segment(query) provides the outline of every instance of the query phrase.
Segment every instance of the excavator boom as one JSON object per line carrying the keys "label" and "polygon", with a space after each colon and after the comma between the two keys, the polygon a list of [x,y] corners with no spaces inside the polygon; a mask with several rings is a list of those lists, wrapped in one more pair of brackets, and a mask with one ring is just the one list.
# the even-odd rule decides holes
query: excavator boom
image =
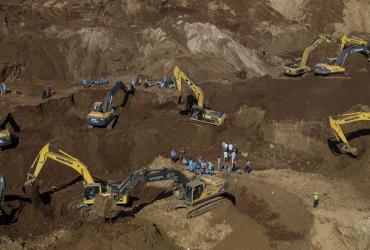
{"label": "excavator boom", "polygon": [[73,157],[61,150],[47,143],[40,151],[38,155],[34,161],[28,174],[27,180],[26,184],[32,184],[36,179],[45,165],[47,159],[51,159],[71,168],[79,173],[83,178],[85,185],[90,184],[94,184],[95,182],[93,177],[90,173],[87,167],[81,162],[77,159]]}
{"label": "excavator boom", "polygon": [[178,66],[176,66],[174,70],[174,75],[176,83],[176,86],[179,97],[179,103],[181,102],[182,94],[182,81],[184,81],[187,86],[191,89],[195,96],[197,100],[197,106],[199,107],[203,107],[204,105],[204,94],[201,88],[197,85],[189,78],[187,77],[185,73],[180,70]]}
{"label": "excavator boom", "polygon": [[193,105],[192,100],[188,100],[187,107],[187,111],[190,115],[190,119],[196,122],[208,124],[216,126],[221,126],[226,118],[226,114],[222,112],[215,111],[207,109],[204,104],[204,94],[201,88],[196,84],[189,78],[187,77],[185,73],[180,70],[177,65],[174,70],[174,76],[176,83],[176,87],[179,97],[179,103],[181,103],[183,89],[182,88],[183,81],[191,89],[193,93],[196,100],[197,106]]}
{"label": "excavator boom", "polygon": [[341,127],[341,125],[347,124],[360,121],[366,121],[370,120],[370,112],[357,112],[353,113],[350,113],[344,114],[337,116],[329,116],[329,124],[336,139],[338,143],[342,142],[343,144],[341,148],[342,152],[349,153],[353,155],[357,155],[357,149],[350,146],[348,141]]}
{"label": "excavator boom", "polygon": [[159,169],[143,169],[135,171],[127,178],[121,183],[117,187],[117,191],[121,194],[126,194],[132,189],[136,186],[141,183],[154,182],[168,180],[173,180],[179,183],[186,183],[187,179],[181,172],[174,169],[163,168]]}
{"label": "excavator boom", "polygon": [[118,202],[122,201],[122,198],[126,198],[124,205],[128,202],[127,198],[129,191],[136,187],[138,185],[143,183],[163,181],[168,180],[172,180],[180,186],[184,185],[188,182],[186,176],[180,172],[174,169],[162,168],[160,169],[143,169],[137,170],[130,174],[125,180],[120,183],[110,183],[109,187],[110,189],[110,194],[105,196],[103,195],[98,195],[95,200],[93,209],[95,214],[96,214],[100,217],[107,219],[116,217],[119,214],[120,210],[117,205]]}

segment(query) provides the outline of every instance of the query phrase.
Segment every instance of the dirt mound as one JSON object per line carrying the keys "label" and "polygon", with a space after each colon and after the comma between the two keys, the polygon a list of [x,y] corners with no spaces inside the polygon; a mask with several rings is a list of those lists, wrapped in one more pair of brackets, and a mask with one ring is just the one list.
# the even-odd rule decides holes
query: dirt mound
{"label": "dirt mound", "polygon": [[[0,25],[0,79],[13,89],[23,90],[23,95],[1,95],[1,114],[11,111],[20,128],[18,146],[0,153],[1,170],[7,177],[7,192],[13,200],[9,204],[20,204],[19,196],[28,171],[39,150],[47,143],[51,143],[85,163],[93,175],[108,180],[119,181],[125,179],[130,172],[147,166],[180,167],[167,160],[169,151],[185,149],[187,158],[203,157],[213,161],[222,154],[222,141],[235,143],[240,153],[238,164],[242,165],[247,158],[253,162],[254,173],[236,178],[225,176],[232,184],[232,192],[236,198],[235,207],[228,203],[194,220],[180,218],[181,212],[168,215],[165,208],[170,199],[164,192],[170,185],[143,185],[132,191],[133,209],[125,214],[136,218],[120,218],[111,225],[83,218],[70,210],[70,204],[82,199],[83,186],[81,182],[70,184],[63,190],[43,196],[38,203],[25,202],[22,212],[13,224],[0,226],[0,243],[11,248],[71,248],[176,249],[175,244],[184,248],[215,249],[242,249],[248,246],[257,249],[304,249],[352,246],[360,248],[368,246],[366,213],[370,178],[367,168],[369,139],[366,124],[355,124],[345,127],[345,131],[360,131],[350,135],[350,144],[361,149],[360,157],[353,159],[333,155],[326,140],[332,135],[327,123],[327,117],[345,112],[357,104],[370,106],[368,76],[370,67],[362,55],[349,56],[345,66],[350,77],[330,79],[311,76],[286,80],[281,74],[285,60],[301,56],[302,51],[320,32],[338,37],[346,31],[369,39],[369,6],[366,0],[333,0],[197,1],[179,0],[175,1],[133,0],[128,1],[52,0],[1,1],[0,17],[3,21]],[[86,117],[95,101],[102,101],[109,86],[82,89],[80,79],[107,78],[110,82],[120,79],[127,81],[134,73],[151,80],[170,76],[176,64],[204,89],[206,104],[214,110],[226,112],[228,116],[225,126],[217,127],[204,126],[190,122],[187,116],[180,115],[175,90],[138,89],[123,107],[119,108],[120,118],[113,130],[87,128]],[[39,177],[41,193],[76,179],[76,172],[49,160]],[[311,65],[337,55],[338,45],[321,45],[308,60]],[[319,186],[324,202],[317,211],[310,209],[311,192]],[[49,100],[41,100],[40,94],[45,86],[51,86],[58,94]]]}

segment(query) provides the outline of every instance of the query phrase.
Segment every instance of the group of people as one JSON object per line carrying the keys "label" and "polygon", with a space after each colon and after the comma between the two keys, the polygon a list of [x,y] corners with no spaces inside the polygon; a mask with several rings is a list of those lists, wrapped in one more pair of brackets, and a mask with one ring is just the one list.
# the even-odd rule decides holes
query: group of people
{"label": "group of people", "polygon": [[252,171],[251,162],[250,160],[246,160],[246,164],[244,168],[238,166],[237,163],[237,156],[238,150],[235,144],[224,142],[222,142],[223,157],[224,159],[224,165],[221,165],[221,160],[219,157],[217,161],[218,162],[218,166],[220,166],[221,170],[225,168],[228,173],[236,172],[239,173],[249,173]]}
{"label": "group of people", "polygon": [[[221,172],[222,171],[229,173],[235,172],[240,173],[250,173],[252,170],[251,161],[249,160],[246,161],[246,165],[243,167],[237,167],[236,162],[237,149],[235,145],[231,144],[227,144],[227,155],[225,154],[224,162],[223,164],[221,158],[217,158],[214,165],[211,161],[204,161],[201,155],[195,160],[185,158],[185,152],[181,151],[179,156],[175,150],[171,150],[170,154],[172,162],[176,163],[180,161],[185,167],[186,165],[186,170],[196,174],[201,174],[214,175],[216,170]],[[226,151],[226,147],[223,143],[223,147]],[[231,165],[229,165],[230,159],[231,161]]]}
{"label": "group of people", "polygon": [[199,156],[197,160],[190,160],[192,159],[187,160],[184,158],[182,162],[186,167],[187,170],[192,173],[197,174],[203,175],[204,174],[209,175],[213,175],[215,174],[213,165],[209,160],[208,164],[207,162],[203,160],[201,156]]}
{"label": "group of people", "polygon": [[204,174],[211,175],[215,174],[213,164],[209,161],[208,163],[201,158],[203,157],[199,156],[197,160],[187,159],[186,160],[184,151],[181,151],[179,156],[178,156],[176,151],[175,150],[171,150],[170,154],[171,158],[171,160],[175,163],[179,161],[184,165],[185,165],[187,170],[193,173],[198,174]]}

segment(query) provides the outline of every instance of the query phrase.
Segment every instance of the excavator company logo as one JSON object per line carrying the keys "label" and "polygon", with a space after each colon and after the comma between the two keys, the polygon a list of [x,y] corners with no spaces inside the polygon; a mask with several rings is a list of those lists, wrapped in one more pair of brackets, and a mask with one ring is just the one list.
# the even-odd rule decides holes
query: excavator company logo
{"label": "excavator company logo", "polygon": [[188,80],[185,81],[187,85],[191,86],[193,84]]}
{"label": "excavator company logo", "polygon": [[345,119],[345,122],[350,122],[351,121],[360,119],[360,117],[351,117],[353,118],[349,118]]}
{"label": "excavator company logo", "polygon": [[355,48],[357,49],[353,49],[352,52],[357,53],[358,52],[362,52],[363,50],[363,48]]}
{"label": "excavator company logo", "polygon": [[66,163],[70,165],[74,164],[70,161],[59,157],[56,157],[56,159]]}
{"label": "excavator company logo", "polygon": [[151,177],[150,180],[151,181],[159,180],[163,179],[163,176],[157,176],[155,177]]}

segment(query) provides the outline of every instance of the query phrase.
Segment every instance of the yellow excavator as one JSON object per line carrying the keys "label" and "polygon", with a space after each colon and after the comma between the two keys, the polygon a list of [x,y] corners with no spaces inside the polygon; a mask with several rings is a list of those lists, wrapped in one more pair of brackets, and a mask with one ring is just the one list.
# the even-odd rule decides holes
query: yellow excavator
{"label": "yellow excavator", "polygon": [[304,52],[301,58],[298,58],[294,59],[294,62],[290,63],[285,66],[284,71],[285,75],[292,76],[300,76],[307,73],[311,72],[312,70],[307,64],[308,58],[312,51],[316,48],[323,42],[332,43],[331,39],[330,39],[326,36],[324,34],[320,34],[318,38],[304,50]]}
{"label": "yellow excavator", "polygon": [[[206,106],[204,103],[204,94],[202,89],[195,83],[191,79],[187,77],[185,73],[180,70],[177,65],[174,70],[174,76],[176,83],[176,87],[179,97],[179,103],[181,103],[182,95],[182,88],[183,82],[191,89],[194,95],[190,95],[187,101],[187,106],[186,110],[189,115],[191,120],[196,122],[208,124],[216,126],[219,126],[223,124],[226,118],[226,114],[222,112],[214,111],[206,108]],[[193,104],[196,103],[196,105]]]}
{"label": "yellow excavator", "polygon": [[[106,219],[114,218],[122,210],[119,206],[127,205],[129,200],[128,195],[130,190],[141,183],[154,182],[166,180],[173,180],[178,184],[174,195],[179,199],[183,201],[184,206],[192,208],[188,213],[188,219],[206,211],[217,201],[221,199],[223,194],[227,192],[227,186],[226,181],[216,177],[202,177],[189,182],[183,174],[177,170],[165,168],[157,169],[142,169],[132,172],[124,181],[120,182],[104,181],[96,178],[91,175],[86,165],[77,159],[52,145],[46,144],[40,151],[32,165],[27,177],[27,180],[24,185],[25,190],[32,190],[32,187],[44,166],[47,159],[51,159],[60,163],[78,172],[83,179],[84,187],[83,202],[79,202],[72,205],[72,210],[77,210],[82,209],[83,215],[87,216],[92,209],[97,215]],[[175,209],[182,207],[178,204]]]}
{"label": "yellow excavator", "polygon": [[355,36],[347,35],[349,34],[345,34],[341,37],[340,52],[343,51],[344,48],[350,45],[350,46],[357,45],[369,46],[369,43],[363,39]]}
{"label": "yellow excavator", "polygon": [[122,90],[126,96],[129,92],[127,88],[122,81],[117,81],[113,87],[108,93],[105,97],[103,102],[95,102],[93,105],[92,110],[87,116],[88,128],[103,127],[107,127],[108,129],[112,129],[118,117],[117,107],[111,107],[112,100],[117,91]]}
{"label": "yellow excavator", "polygon": [[208,211],[216,205],[217,205],[220,200],[224,198],[227,193],[227,182],[223,179],[219,177],[215,176],[202,176],[186,183],[180,183],[174,192],[175,197],[181,201],[176,204],[168,206],[167,211],[170,212],[179,209],[187,209],[187,218],[193,218]]}
{"label": "yellow excavator", "polygon": [[358,153],[356,148],[350,146],[348,141],[345,135],[342,130],[341,125],[347,124],[360,121],[366,121],[370,120],[370,112],[355,112],[353,113],[348,113],[336,116],[329,116],[329,124],[336,139],[339,144],[340,142],[339,149],[344,153],[348,153],[356,157]]}
{"label": "yellow excavator", "polygon": [[[107,195],[111,195],[111,187],[102,182],[96,182],[94,178],[90,173],[86,165],[77,159],[63,151],[52,145],[46,144],[40,151],[33,163],[29,172],[28,171],[27,180],[24,185],[26,190],[30,190],[30,188],[35,182],[41,171],[46,163],[47,159],[50,159],[60,163],[78,172],[83,179],[84,189],[83,204],[88,205],[92,205],[97,194]],[[124,195],[116,198],[118,204],[127,204],[127,196]]]}

